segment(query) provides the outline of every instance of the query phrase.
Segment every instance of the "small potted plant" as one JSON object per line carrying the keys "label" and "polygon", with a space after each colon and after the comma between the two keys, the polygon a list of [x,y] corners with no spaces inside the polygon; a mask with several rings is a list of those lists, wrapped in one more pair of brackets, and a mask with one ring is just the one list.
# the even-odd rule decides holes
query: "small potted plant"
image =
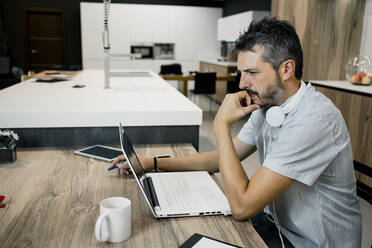
{"label": "small potted plant", "polygon": [[17,134],[12,131],[8,130],[0,130],[0,162],[12,162],[16,161],[16,142],[19,138]]}

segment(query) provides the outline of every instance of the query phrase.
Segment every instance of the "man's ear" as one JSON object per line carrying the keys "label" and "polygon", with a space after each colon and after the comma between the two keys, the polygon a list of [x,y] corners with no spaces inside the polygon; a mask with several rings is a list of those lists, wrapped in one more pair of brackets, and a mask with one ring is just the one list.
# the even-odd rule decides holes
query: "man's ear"
{"label": "man's ear", "polygon": [[280,78],[284,81],[288,80],[289,79],[293,76],[294,76],[295,72],[295,67],[296,65],[294,60],[292,59],[288,59],[281,64],[279,68],[279,72]]}

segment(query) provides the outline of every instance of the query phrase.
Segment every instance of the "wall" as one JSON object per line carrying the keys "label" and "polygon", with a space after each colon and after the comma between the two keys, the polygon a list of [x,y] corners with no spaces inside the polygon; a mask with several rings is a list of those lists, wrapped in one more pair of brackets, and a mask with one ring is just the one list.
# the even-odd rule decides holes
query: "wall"
{"label": "wall", "polygon": [[283,0],[272,0],[272,4],[271,15],[290,21],[295,27],[298,33],[302,46],[304,54],[304,71],[303,78],[306,80],[345,80],[345,65],[349,58],[359,54],[364,10],[365,4],[365,0],[346,0],[342,1],[336,0],[305,0],[301,1]]}
{"label": "wall", "polygon": [[[24,68],[24,38],[23,15],[23,7],[30,7],[53,8],[60,8],[64,9],[65,19],[65,28],[67,40],[67,62],[69,65],[82,64],[81,49],[80,22],[80,4],[81,0],[55,0],[51,1],[45,0],[0,0],[3,8],[4,18],[5,32],[8,33],[8,54],[11,58],[11,65]],[[117,0],[113,0],[112,3],[127,3],[150,4],[159,4],[197,6],[222,7],[223,3],[216,0],[203,1],[191,0]],[[91,0],[88,2],[103,2],[96,0]]]}

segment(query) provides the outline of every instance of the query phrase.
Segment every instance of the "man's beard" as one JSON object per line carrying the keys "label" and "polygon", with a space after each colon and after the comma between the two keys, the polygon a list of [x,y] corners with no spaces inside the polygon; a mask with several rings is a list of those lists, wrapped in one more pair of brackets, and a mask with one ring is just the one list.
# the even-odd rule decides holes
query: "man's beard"
{"label": "man's beard", "polygon": [[253,94],[257,95],[257,97],[261,100],[260,107],[263,108],[270,106],[279,106],[284,98],[285,94],[285,88],[282,82],[278,73],[276,73],[275,82],[276,83],[269,86],[268,86],[262,94],[257,94],[259,93],[251,90],[247,90],[250,95]]}

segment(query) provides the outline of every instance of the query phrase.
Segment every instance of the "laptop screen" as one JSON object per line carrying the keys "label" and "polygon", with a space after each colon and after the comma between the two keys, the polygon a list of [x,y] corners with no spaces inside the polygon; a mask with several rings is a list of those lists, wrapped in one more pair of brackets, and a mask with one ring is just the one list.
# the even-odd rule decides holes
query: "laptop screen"
{"label": "laptop screen", "polygon": [[153,208],[152,200],[150,194],[148,190],[144,184],[145,180],[146,177],[145,172],[137,156],[132,145],[121,124],[120,122],[119,130],[120,136],[120,140],[124,155],[127,157],[127,160],[130,167],[131,168],[135,178],[141,189],[141,190],[145,197],[147,203],[152,211],[152,213],[156,218],[156,215]]}
{"label": "laptop screen", "polygon": [[121,126],[120,125],[120,129],[121,135],[120,134],[121,140],[121,144],[127,158],[130,164],[133,168],[134,172],[132,173],[135,173],[138,179],[141,179],[145,172],[140,162],[128,137]]}

